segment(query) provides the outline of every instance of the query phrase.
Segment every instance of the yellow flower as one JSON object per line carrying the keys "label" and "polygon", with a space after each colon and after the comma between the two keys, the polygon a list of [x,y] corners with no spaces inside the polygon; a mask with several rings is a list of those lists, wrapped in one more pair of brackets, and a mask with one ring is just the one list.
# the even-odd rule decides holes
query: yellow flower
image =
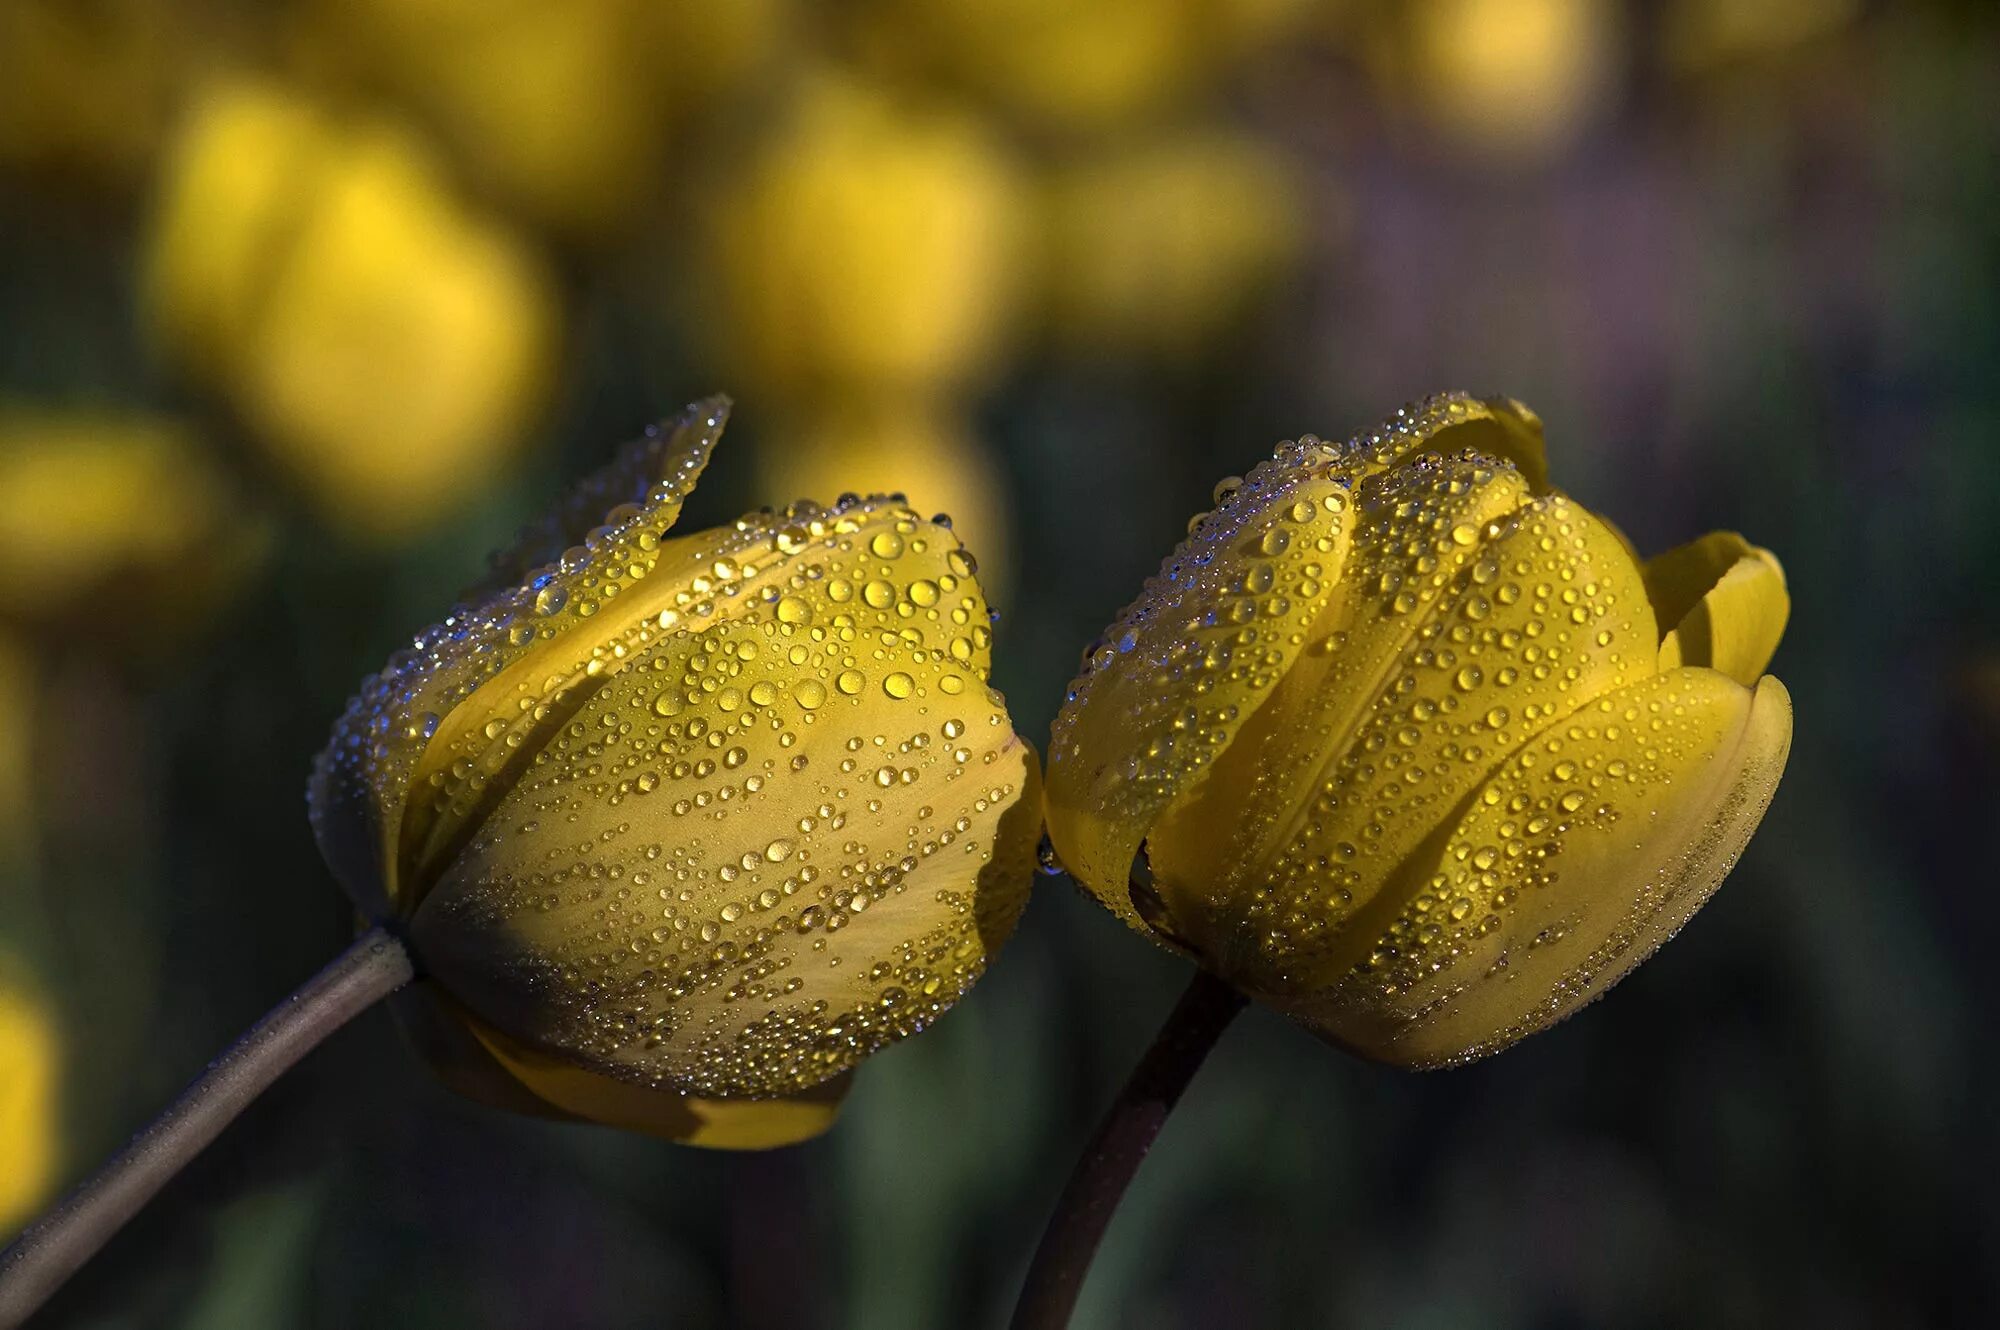
{"label": "yellow flower", "polygon": [[1045,283],[1054,333],[1086,351],[1150,351],[1171,356],[1192,354],[1229,326],[1292,265],[1303,237],[1303,220],[1292,171],[1279,155],[1252,140],[1222,132],[1171,137],[1077,161],[1055,172],[1046,191],[1049,260]]}
{"label": "yellow flower", "polygon": [[1389,27],[1367,46],[1379,80],[1390,97],[1413,104],[1436,128],[1473,149],[1521,157],[1547,156],[1570,145],[1589,125],[1609,90],[1619,52],[1619,16],[1610,0],[1417,0],[1387,10]]}
{"label": "yellow flower", "polygon": [[770,431],[757,459],[760,493],[779,495],[903,492],[915,511],[947,515],[958,538],[981,552],[981,582],[991,600],[1004,603],[1009,547],[1009,508],[1006,480],[994,458],[972,432],[960,406],[923,397],[895,395],[885,399],[865,398],[828,402]]}
{"label": "yellow flower", "polygon": [[0,1235],[11,1233],[41,1207],[53,1189],[60,1146],[58,1104],[59,1052],[52,1013],[37,994],[10,982],[0,982],[0,1161]]}
{"label": "yellow flower", "polygon": [[554,300],[541,267],[509,234],[463,207],[420,142],[391,125],[344,125],[275,86],[227,83],[199,99],[170,152],[152,237],[148,289],[153,328],[164,349],[223,386],[263,444],[335,521],[363,538],[390,540],[406,537],[465,499],[508,453],[541,398],[555,331]]}
{"label": "yellow flower", "polygon": [[885,498],[755,513],[717,531],[668,535],[721,429],[725,408],[712,401],[630,448],[496,563],[492,592],[451,614],[364,684],[314,771],[311,808],[323,853],[366,916],[399,920],[428,979],[413,992],[417,1039],[457,1087],[496,1102],[729,1147],[777,1145],[822,1131],[837,1110],[843,1072],[886,1043],[926,1027],[972,984],[1024,905],[1038,822],[1038,763],[988,684],[990,627],[973,562],[952,534]]}
{"label": "yellow flower", "polygon": [[855,85],[819,81],[809,87],[770,143],[708,201],[713,270],[722,289],[713,309],[724,350],[736,372],[763,387],[800,399],[827,387],[912,390],[963,381],[995,359],[1009,327],[1025,229],[1025,199],[1011,162],[977,125],[958,116],[900,108],[878,93]]}
{"label": "yellow flower", "polygon": [[66,410],[0,405],[0,561],[11,573],[0,585],[0,614],[41,622],[58,621],[92,633],[138,628],[151,641],[199,624],[237,586],[268,545],[266,528],[244,517],[241,501],[223,471],[184,426],[167,418],[90,409]]}
{"label": "yellow flower", "polygon": [[[1125,921],[1344,1047],[1395,1064],[1432,1065],[1471,1060],[1556,1022],[1605,990],[1683,924],[1721,881],[1762,816],[1787,756],[1792,721],[1787,691],[1762,671],[1786,622],[1788,598],[1777,560],[1734,535],[1716,534],[1642,564],[1614,528],[1548,485],[1539,421],[1520,404],[1448,395],[1411,407],[1343,446],[1308,438],[1283,446],[1206,515],[1089,656],[1053,731],[1046,794],[1050,837],[1069,871]],[[1128,879],[1142,845],[1151,875]]]}

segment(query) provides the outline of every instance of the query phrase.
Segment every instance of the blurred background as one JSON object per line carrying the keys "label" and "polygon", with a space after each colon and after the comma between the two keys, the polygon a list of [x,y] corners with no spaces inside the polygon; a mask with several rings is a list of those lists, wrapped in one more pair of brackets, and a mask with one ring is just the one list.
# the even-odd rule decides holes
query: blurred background
{"label": "blurred background", "polygon": [[[1568,1025],[1473,1069],[1415,1076],[1344,1060],[1269,1013],[1251,1011],[1203,1071],[1108,1238],[1078,1325],[1497,1327],[1991,1324],[2000,1272],[1992,833],[2000,749],[2000,9],[1977,0],[887,0],[811,5],[783,0],[0,0],[0,754],[0,1229],[10,1229],[114,1146],[237,1032],[345,943],[352,918],[310,843],[301,794],[308,762],[356,681],[449,604],[517,525],[647,422],[715,389],[736,395],[739,415],[688,520],[849,489],[896,489],[957,519],[999,606],[998,676],[1024,732],[1041,739],[1081,650],[1156,565],[1214,486],[1300,431],[1342,436],[1435,388],[1511,393],[1545,416],[1558,480],[1655,551],[1713,527],[1741,529],[1785,558],[1797,610],[1775,668],[1797,698],[1797,750],[1775,806],[1731,883],[1660,958]],[[997,1326],[1074,1153],[1185,980],[1180,966],[1051,879],[994,974],[937,1029],[870,1062],[836,1131],[802,1149],[742,1158],[504,1116],[452,1098],[372,1014],[283,1081],[51,1306],[50,1327]]]}

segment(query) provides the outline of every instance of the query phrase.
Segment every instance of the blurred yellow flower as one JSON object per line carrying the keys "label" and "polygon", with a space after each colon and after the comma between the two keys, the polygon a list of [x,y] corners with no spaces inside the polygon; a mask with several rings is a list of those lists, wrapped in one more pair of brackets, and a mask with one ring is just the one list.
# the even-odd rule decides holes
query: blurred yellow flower
{"label": "blurred yellow flower", "polygon": [[[1790,605],[1777,560],[1734,535],[1718,533],[1641,565],[1615,529],[1548,485],[1539,421],[1516,403],[1448,396],[1408,409],[1343,446],[1302,438],[1228,490],[1088,657],[1052,733],[1047,794],[1050,837],[1068,870],[1125,921],[1339,1045],[1384,1062],[1430,1066],[1481,1057],[1561,1019],[1608,988],[1684,924],[1726,875],[1764,813],[1789,751],[1792,717],[1786,689],[1764,673]],[[1142,846],[1151,877],[1130,877]]]}
{"label": "blurred yellow flower", "polygon": [[719,296],[707,312],[732,370],[764,389],[801,401],[829,388],[910,391],[966,380],[987,367],[1003,348],[1022,276],[1028,205],[1012,161],[978,125],[952,112],[901,107],[874,89],[822,79],[808,83],[770,141],[707,200],[707,226]]}
{"label": "blurred yellow flower", "polygon": [[722,428],[724,405],[711,401],[630,448],[496,562],[490,595],[450,615],[364,685],[317,765],[310,795],[316,834],[329,862],[365,915],[402,919],[425,978],[410,995],[419,1042],[455,1087],[504,1106],[565,1114],[719,1147],[775,1146],[823,1131],[837,1111],[845,1072],[881,1046],[927,1027],[975,981],[1024,906],[1038,829],[1038,762],[988,683],[991,629],[973,564],[951,532],[884,498],[758,512],[716,531],[668,534]]}
{"label": "blurred yellow flower", "polygon": [[1472,149],[1525,158],[1552,154],[1570,145],[1588,127],[1605,100],[1618,67],[1621,28],[1616,0],[1414,0],[1383,10],[1386,25],[1367,46],[1385,97],[1410,103],[1442,133]]}
{"label": "blurred yellow flower", "polygon": [[1045,283],[1052,331],[1072,349],[1097,354],[1136,351],[1191,356],[1225,331],[1292,266],[1300,250],[1304,228],[1295,174],[1282,156],[1252,139],[1216,130],[1160,139],[1069,163],[1053,172],[1045,193],[1048,256]]}
{"label": "blurred yellow flower", "polygon": [[422,109],[481,180],[540,220],[575,236],[594,237],[629,222],[666,179],[663,160],[679,122],[769,60],[785,32],[783,0],[733,0],[725,5],[686,0],[519,0],[499,6],[454,0],[365,0],[321,5],[316,18],[341,49]]}
{"label": "blurred yellow flower", "polygon": [[392,540],[408,536],[480,488],[531,423],[549,373],[558,316],[548,278],[532,254],[500,226],[465,209],[419,141],[390,124],[345,125],[277,86],[231,82],[210,88],[194,105],[170,152],[151,239],[147,283],[151,324],[164,350],[218,382],[266,447],[334,521],[363,538]]}
{"label": "blurred yellow flower", "polygon": [[1008,485],[995,459],[973,434],[961,404],[899,395],[828,403],[775,423],[758,454],[759,492],[775,496],[903,493],[917,513],[946,515],[957,538],[980,552],[979,578],[990,600],[1004,602],[1010,553]]}
{"label": "blurred yellow flower", "polygon": [[61,1141],[58,1096],[60,1057],[54,1017],[42,996],[0,974],[0,1161],[0,1237],[12,1233],[48,1200],[54,1188]]}
{"label": "blurred yellow flower", "polygon": [[858,11],[859,43],[869,58],[893,68],[915,67],[986,92],[1016,112],[1056,125],[1093,130],[1125,123],[1182,102],[1207,82],[1312,15],[1315,0],[1103,0],[1082,4],[1067,0],[955,0],[947,5],[913,0],[873,0]]}
{"label": "blurred yellow flower", "polygon": [[137,172],[156,145],[183,28],[173,13],[149,0],[104,0],[87,6],[55,0],[10,0],[0,7],[0,167],[26,168],[99,179],[120,178]]}
{"label": "blurred yellow flower", "polygon": [[1860,18],[1861,0],[1761,0],[1753,5],[1734,0],[1679,0],[1665,11],[1663,42],[1668,63],[1683,70],[1701,70],[1773,54],[1833,33]]}
{"label": "blurred yellow flower", "polygon": [[269,530],[245,505],[224,471],[184,425],[163,417],[92,409],[58,410],[0,403],[0,561],[11,573],[0,585],[0,616],[63,623],[89,633],[118,632],[156,640],[197,626],[239,585],[266,548]]}

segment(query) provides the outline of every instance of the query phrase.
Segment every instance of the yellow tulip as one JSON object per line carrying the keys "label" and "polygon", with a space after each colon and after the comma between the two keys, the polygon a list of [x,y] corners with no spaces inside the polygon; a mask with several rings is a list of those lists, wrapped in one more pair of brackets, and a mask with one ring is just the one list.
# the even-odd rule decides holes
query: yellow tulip
{"label": "yellow tulip", "polygon": [[911,391],[969,380],[995,360],[1010,329],[1026,227],[1026,200],[1011,159],[976,123],[959,116],[898,106],[876,90],[825,80],[810,85],[770,141],[706,201],[712,269],[721,288],[714,308],[722,351],[738,375],[798,401],[830,388]]}
{"label": "yellow tulip", "polygon": [[0,1236],[14,1231],[47,1200],[55,1182],[59,1140],[57,1094],[60,1055],[52,1016],[40,996],[11,983],[0,982],[0,1161]]}
{"label": "yellow tulip", "polygon": [[267,544],[267,530],[243,515],[243,505],[221,468],[186,427],[165,417],[87,409],[0,406],[0,562],[13,574],[0,585],[0,614],[43,622],[57,621],[91,631],[138,628],[154,638],[194,625],[238,586]]}
{"label": "yellow tulip", "polygon": [[1586,130],[1608,94],[1618,59],[1620,30],[1617,8],[1610,0],[1417,0],[1387,11],[1389,28],[1367,46],[1386,94],[1409,103],[1441,132],[1474,149],[1527,158],[1549,155],[1568,147]]}
{"label": "yellow tulip", "polygon": [[397,540],[418,531],[474,490],[520,439],[545,387],[557,321],[552,290],[542,267],[508,233],[464,208],[420,140],[391,125],[344,125],[278,87],[243,83],[212,87],[196,104],[170,153],[152,238],[148,281],[151,322],[164,350],[224,387],[264,445],[334,520],[362,539]]}
{"label": "yellow tulip", "polygon": [[728,1147],[777,1145],[821,1131],[836,1113],[845,1073],[866,1055],[931,1023],[973,983],[1024,905],[1038,822],[1038,762],[988,683],[990,629],[973,562],[951,533],[884,497],[762,511],[716,531],[669,533],[722,428],[724,406],[708,402],[631,448],[497,562],[491,592],[454,612],[364,684],[314,771],[311,810],[321,849],[364,914],[405,931],[425,978],[410,995],[418,1040],[456,1087],[500,1103]]}
{"label": "yellow tulip", "polygon": [[[1734,535],[1714,535],[1642,564],[1612,526],[1548,485],[1539,420],[1517,403],[1451,395],[1412,407],[1348,443],[1290,442],[1222,497],[1090,654],[1052,733],[1046,797],[1050,836],[1068,871],[1126,922],[1341,1046],[1390,1063],[1439,1066],[1485,1055],[1558,1021],[1604,991],[1680,927],[1719,884],[1762,816],[1790,749],[1791,715],[1787,690],[1762,672],[1784,626],[1789,602],[1778,561]],[[1150,875],[1131,872],[1142,846]]]}

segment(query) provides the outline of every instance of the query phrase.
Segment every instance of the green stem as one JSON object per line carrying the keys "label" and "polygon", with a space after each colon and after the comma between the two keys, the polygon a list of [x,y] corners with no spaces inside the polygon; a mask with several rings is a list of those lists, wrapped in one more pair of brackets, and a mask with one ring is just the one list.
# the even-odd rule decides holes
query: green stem
{"label": "green stem", "polygon": [[1241,992],[1204,970],[1198,972],[1101,1123],[1066,1184],[1030,1266],[1012,1322],[1013,1330],[1060,1330],[1067,1326],[1096,1250],[1126,1190],[1166,1120],[1210,1050],[1246,1001]]}
{"label": "green stem", "polygon": [[0,1330],[12,1330],[33,1313],[167,1182],[287,1069],[347,1021],[408,982],[414,976],[410,954],[402,942],[378,926],[361,935],[348,949],[266,1015],[212,1063],[167,1108],[120,1151],[0,1253]]}

